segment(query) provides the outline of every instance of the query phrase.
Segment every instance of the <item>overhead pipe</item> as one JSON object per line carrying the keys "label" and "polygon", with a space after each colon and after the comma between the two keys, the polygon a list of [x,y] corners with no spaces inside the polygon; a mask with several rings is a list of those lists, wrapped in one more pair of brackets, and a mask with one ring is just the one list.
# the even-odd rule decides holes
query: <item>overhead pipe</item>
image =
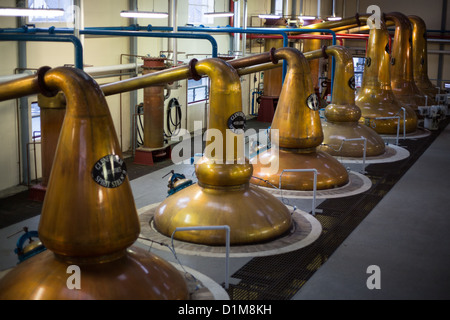
{"label": "overhead pipe", "polygon": [[[292,40],[293,39],[318,39],[331,40],[334,38],[330,35],[288,35],[288,39]],[[274,35],[257,35],[254,34],[250,35],[251,40],[252,39],[282,39],[282,36]],[[362,37],[352,37],[351,35],[347,37],[346,35],[342,36],[336,34],[336,38],[338,42],[339,40],[339,45],[343,45],[343,43],[342,39],[362,39]],[[365,40],[368,37],[364,37]]]}
{"label": "overhead pipe", "polygon": [[[247,0],[243,0],[243,29],[247,29],[248,25],[248,5]],[[247,34],[245,33],[243,34],[242,35],[242,48],[243,56],[245,56],[246,50]]]}
{"label": "overhead pipe", "polygon": [[[234,14],[233,27],[236,28],[240,28],[241,24],[240,17],[240,0],[234,0]],[[233,50],[235,54],[236,56],[239,51],[240,53],[240,40],[239,38],[235,36],[234,39],[233,46]]]}
{"label": "overhead pipe", "polygon": [[[148,37],[167,38],[190,39],[203,39],[209,41],[212,47],[212,56],[217,58],[218,52],[218,46],[215,38],[207,34],[192,34],[179,32],[175,33],[153,32],[127,31],[129,30],[123,31],[122,26],[118,29],[114,27],[110,28],[87,28],[83,30],[80,30],[80,34],[89,35],[115,36],[136,37]],[[27,28],[5,29],[0,29],[0,37],[8,35],[4,33],[30,33],[30,35],[36,33],[65,34],[73,34],[74,30],[70,28],[57,28],[51,27],[49,28]],[[141,28],[138,28],[138,30],[145,30]],[[74,39],[77,39],[74,35]]]}
{"label": "overhead pipe", "polygon": [[[283,36],[283,47],[289,47],[288,38],[288,33],[305,33],[320,32],[332,34],[333,39],[331,44],[336,45],[336,34],[334,31],[326,29],[319,29],[313,30],[301,28],[251,28],[243,29],[227,27],[218,27],[214,28],[201,26],[203,27],[178,27],[178,31],[193,32],[200,32],[223,33],[236,33],[259,34],[277,34]],[[284,79],[287,71],[287,65],[285,61],[283,63],[283,74],[282,78]],[[334,76],[334,63],[332,63],[332,76]],[[331,94],[333,89],[331,86]]]}
{"label": "overhead pipe", "polygon": [[[29,92],[51,96],[62,90],[68,104],[42,209],[38,231],[40,240],[47,250],[18,265],[0,280],[0,300],[23,300],[85,299],[110,300],[133,299],[189,299],[189,294],[186,282],[181,273],[169,263],[152,254],[133,245],[140,234],[140,226],[131,188],[116,133],[106,100],[97,83],[82,70],[65,67],[54,68],[42,67],[33,79],[28,79],[28,89],[24,89],[23,80],[16,80],[0,86],[0,95],[2,100],[10,99]],[[81,287],[70,288],[65,281],[69,267],[81,266]],[[60,192],[69,188],[68,192]]]}
{"label": "overhead pipe", "polygon": [[[169,0],[169,27],[172,27],[172,33],[175,33],[177,29],[178,23],[177,8],[178,10],[177,0]],[[178,55],[177,51],[178,51],[176,38],[172,38],[169,42],[169,51],[172,51],[173,57],[172,55],[172,60],[173,66],[177,66],[178,64]]]}
{"label": "overhead pipe", "polygon": [[[71,42],[74,46],[75,63],[75,67],[81,70],[83,69],[83,48],[79,38],[73,35],[55,35],[51,34],[47,35],[33,34],[6,34],[6,29],[0,29],[0,41],[25,41],[48,42]],[[25,30],[20,28],[16,30]],[[11,32],[15,33],[14,31]]]}

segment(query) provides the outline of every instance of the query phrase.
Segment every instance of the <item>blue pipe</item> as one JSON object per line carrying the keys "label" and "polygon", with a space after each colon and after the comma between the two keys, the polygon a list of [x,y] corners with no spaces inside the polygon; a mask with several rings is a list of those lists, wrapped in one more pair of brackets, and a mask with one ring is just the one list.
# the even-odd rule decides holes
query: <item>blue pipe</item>
{"label": "blue pipe", "polygon": [[148,37],[171,38],[194,39],[202,39],[207,40],[211,43],[212,47],[212,57],[218,57],[218,46],[215,38],[208,34],[199,34],[195,35],[188,33],[172,33],[158,32],[160,33],[153,32],[149,33],[145,33],[138,31],[130,31],[108,30],[99,30],[94,28],[92,29],[88,29],[80,30],[80,34],[96,35],[119,36],[125,36]]}
{"label": "blue pipe", "polygon": [[25,34],[5,34],[0,32],[0,41],[33,41],[56,42],[73,42],[75,49],[75,67],[79,69],[83,70],[83,50],[82,45],[80,41],[76,36],[72,35],[47,35]]}
{"label": "blue pipe", "polygon": [[[133,30],[143,30],[143,27],[133,26],[129,27],[119,27],[97,28],[87,28],[83,30],[80,30],[80,34],[99,35],[112,36],[145,37],[173,38],[192,39],[202,39],[207,40],[211,43],[212,49],[212,57],[218,57],[218,46],[214,37],[208,34],[175,33],[155,32],[145,33]],[[30,28],[27,26],[23,26],[25,27],[13,29],[10,28],[6,29],[0,29],[0,35],[6,33],[19,33],[32,34],[39,33],[60,34],[73,34],[75,29],[69,28],[58,28],[52,27],[48,28]],[[163,28],[167,30],[173,28]],[[131,30],[133,31],[126,31]]]}

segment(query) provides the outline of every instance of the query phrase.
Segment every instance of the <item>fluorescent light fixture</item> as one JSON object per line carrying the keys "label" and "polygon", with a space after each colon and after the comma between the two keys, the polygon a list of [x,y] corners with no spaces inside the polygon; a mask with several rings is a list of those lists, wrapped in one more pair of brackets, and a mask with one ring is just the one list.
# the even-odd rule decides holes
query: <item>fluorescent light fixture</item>
{"label": "fluorescent light fixture", "polygon": [[314,20],[317,18],[314,16],[300,16],[297,18],[304,20]]}
{"label": "fluorescent light fixture", "polygon": [[332,21],[337,21],[342,20],[342,17],[328,17],[327,20]]}
{"label": "fluorescent light fixture", "polygon": [[163,18],[168,17],[168,13],[159,12],[147,11],[121,11],[120,15],[121,17],[132,18]]}
{"label": "fluorescent light fixture", "polygon": [[206,13],[203,14],[210,17],[229,17],[234,16],[234,13],[232,12],[208,12]]}
{"label": "fluorescent light fixture", "polygon": [[261,14],[260,13],[259,18],[264,19],[280,19],[281,17],[281,15],[269,14]]}
{"label": "fluorescent light fixture", "polygon": [[29,16],[54,17],[63,16],[64,14],[64,10],[62,9],[50,9],[28,8],[0,8],[0,16]]}

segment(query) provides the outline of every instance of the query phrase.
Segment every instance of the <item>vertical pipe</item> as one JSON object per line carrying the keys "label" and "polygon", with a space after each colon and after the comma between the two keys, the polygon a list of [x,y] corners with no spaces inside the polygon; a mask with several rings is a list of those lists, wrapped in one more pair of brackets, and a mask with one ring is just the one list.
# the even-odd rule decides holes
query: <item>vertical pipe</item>
{"label": "vertical pipe", "polygon": [[[441,87],[442,83],[443,69],[443,55],[441,52],[439,55],[438,64],[437,85],[439,87]],[[441,27],[441,31],[445,31],[446,27],[447,6],[448,1],[447,0],[443,0],[442,3]],[[444,49],[444,45],[442,42],[439,46],[439,50],[441,51]],[[441,33],[442,36],[445,33]]]}
{"label": "vertical pipe", "polygon": [[79,38],[83,46],[84,46],[84,35],[80,35],[80,30],[84,30],[84,0],[74,0],[73,12],[74,34],[77,38]]}
{"label": "vertical pipe", "polygon": [[[234,3],[234,27],[236,28],[240,28],[240,0],[235,0]],[[235,54],[236,56],[240,50],[240,36],[239,34],[235,34],[234,37],[234,41],[233,50]]]}
{"label": "vertical pipe", "polygon": [[[170,0],[169,3],[169,12],[170,16],[169,21],[169,27],[173,27],[172,31],[173,33],[177,32],[177,0]],[[174,68],[178,64],[177,57],[177,38],[173,38],[169,40],[169,51],[172,51],[173,55],[173,64]]]}
{"label": "vertical pipe", "polygon": [[[243,14],[243,29],[247,29],[247,25],[248,21],[247,22],[248,16],[247,5],[247,0],[242,0],[244,1]],[[245,56],[246,50],[246,33],[243,33],[242,36],[242,44],[243,56]]]}
{"label": "vertical pipe", "polygon": [[317,0],[317,18],[320,19],[321,17],[321,0]]}
{"label": "vertical pipe", "polygon": [[275,0],[271,0],[271,9],[270,13],[273,14],[277,13],[275,12],[276,10],[276,2]]}
{"label": "vertical pipe", "polygon": [[[20,138],[21,142],[20,146],[22,157],[22,179],[21,183],[26,184],[28,180],[28,162],[25,156],[27,153],[27,147],[29,140],[30,133],[29,122],[29,114],[28,97],[19,97],[20,121]],[[27,68],[27,46],[25,41],[18,41],[18,67],[23,69]],[[17,22],[19,27],[25,25],[26,25],[26,17],[18,17]],[[22,0],[16,0],[16,6],[20,8],[26,8],[26,1]]]}
{"label": "vertical pipe", "polygon": [[[136,89],[135,90],[130,91],[130,103],[129,107],[130,117],[130,137],[134,136],[133,128],[134,128],[133,120],[133,116],[132,116],[135,112],[135,107],[138,103],[138,98]],[[136,37],[129,37],[129,43],[130,63],[136,63],[137,48],[137,44],[138,38]],[[137,0],[129,0],[129,11],[137,11]],[[130,25],[137,25],[137,18],[130,18]],[[134,155],[135,144],[132,140],[131,147]],[[123,147],[122,142],[120,147]]]}

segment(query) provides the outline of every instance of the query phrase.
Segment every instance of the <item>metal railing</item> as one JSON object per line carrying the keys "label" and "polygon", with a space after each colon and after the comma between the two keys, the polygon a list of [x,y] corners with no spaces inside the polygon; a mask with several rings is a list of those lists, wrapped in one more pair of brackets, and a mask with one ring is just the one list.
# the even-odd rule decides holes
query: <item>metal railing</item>
{"label": "metal railing", "polygon": [[[230,227],[227,225],[222,225],[220,226],[207,226],[185,227],[177,227],[172,234],[171,239],[172,244],[172,248],[174,248],[173,242],[175,233],[179,231],[189,231],[210,230],[222,230],[222,229],[226,231],[226,256],[225,277],[225,289],[229,289],[229,262],[230,240]],[[175,253],[175,249],[173,249],[174,255]]]}
{"label": "metal railing", "polygon": [[312,211],[312,215],[315,216],[316,199],[317,185],[317,175],[318,173],[316,169],[284,169],[281,173],[279,179],[279,188],[282,192],[281,184],[281,181],[283,173],[286,172],[312,172],[314,173],[313,188],[313,192]]}

